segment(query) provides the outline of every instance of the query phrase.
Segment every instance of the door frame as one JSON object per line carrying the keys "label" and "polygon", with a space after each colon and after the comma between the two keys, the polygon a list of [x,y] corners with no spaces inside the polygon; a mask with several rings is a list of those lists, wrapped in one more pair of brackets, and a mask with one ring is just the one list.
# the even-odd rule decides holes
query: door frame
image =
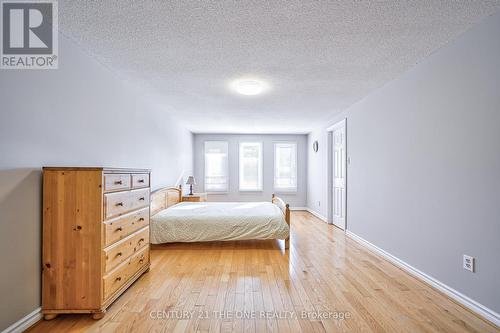
{"label": "door frame", "polygon": [[348,191],[348,167],[349,163],[348,150],[347,127],[347,118],[343,118],[331,126],[327,128],[328,136],[328,204],[328,223],[334,225],[333,221],[334,211],[333,203],[334,195],[334,156],[333,151],[334,147],[333,138],[333,132],[338,129],[344,127],[345,135],[345,153],[346,157],[344,161],[345,165],[346,174],[345,185],[345,193],[346,199],[344,204],[345,214],[345,229],[342,231],[346,232],[348,228],[348,213],[347,209]]}

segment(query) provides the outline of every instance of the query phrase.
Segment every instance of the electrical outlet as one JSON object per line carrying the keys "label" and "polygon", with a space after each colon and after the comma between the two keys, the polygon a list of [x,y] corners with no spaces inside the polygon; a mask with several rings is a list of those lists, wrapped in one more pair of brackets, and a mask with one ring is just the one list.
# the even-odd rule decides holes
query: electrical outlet
{"label": "electrical outlet", "polygon": [[475,268],[475,258],[471,256],[465,255],[463,255],[463,267],[464,269],[469,271],[474,272]]}

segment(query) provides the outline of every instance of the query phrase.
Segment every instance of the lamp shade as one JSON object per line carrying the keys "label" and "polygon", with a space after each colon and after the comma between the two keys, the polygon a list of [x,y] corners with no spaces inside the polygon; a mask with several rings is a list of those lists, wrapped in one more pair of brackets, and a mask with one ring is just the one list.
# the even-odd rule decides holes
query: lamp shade
{"label": "lamp shade", "polygon": [[191,185],[196,185],[196,182],[194,177],[193,176],[189,176],[186,182],[186,184]]}

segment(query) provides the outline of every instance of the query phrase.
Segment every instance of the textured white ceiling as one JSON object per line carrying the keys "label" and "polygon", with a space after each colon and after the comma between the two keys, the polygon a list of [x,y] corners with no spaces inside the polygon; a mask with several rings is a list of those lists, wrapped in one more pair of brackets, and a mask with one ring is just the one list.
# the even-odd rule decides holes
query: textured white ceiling
{"label": "textured white ceiling", "polygon": [[[178,115],[193,132],[281,133],[285,132],[304,133],[317,126],[395,77],[484,17],[500,9],[500,1],[440,0],[390,1],[127,1],[66,1],[59,1],[60,30],[94,55],[101,62],[137,84],[168,112]],[[272,88],[265,94],[258,96],[237,96],[227,87],[230,80],[243,77],[255,77],[267,81]]]}

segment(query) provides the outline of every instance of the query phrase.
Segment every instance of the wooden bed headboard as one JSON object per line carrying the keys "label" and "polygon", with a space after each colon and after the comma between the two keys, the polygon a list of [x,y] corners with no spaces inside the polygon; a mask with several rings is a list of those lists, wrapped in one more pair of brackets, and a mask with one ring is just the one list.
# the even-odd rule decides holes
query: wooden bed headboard
{"label": "wooden bed headboard", "polygon": [[182,187],[180,186],[178,187],[171,187],[161,188],[152,192],[151,195],[151,201],[150,216],[154,215],[159,212],[182,201]]}

